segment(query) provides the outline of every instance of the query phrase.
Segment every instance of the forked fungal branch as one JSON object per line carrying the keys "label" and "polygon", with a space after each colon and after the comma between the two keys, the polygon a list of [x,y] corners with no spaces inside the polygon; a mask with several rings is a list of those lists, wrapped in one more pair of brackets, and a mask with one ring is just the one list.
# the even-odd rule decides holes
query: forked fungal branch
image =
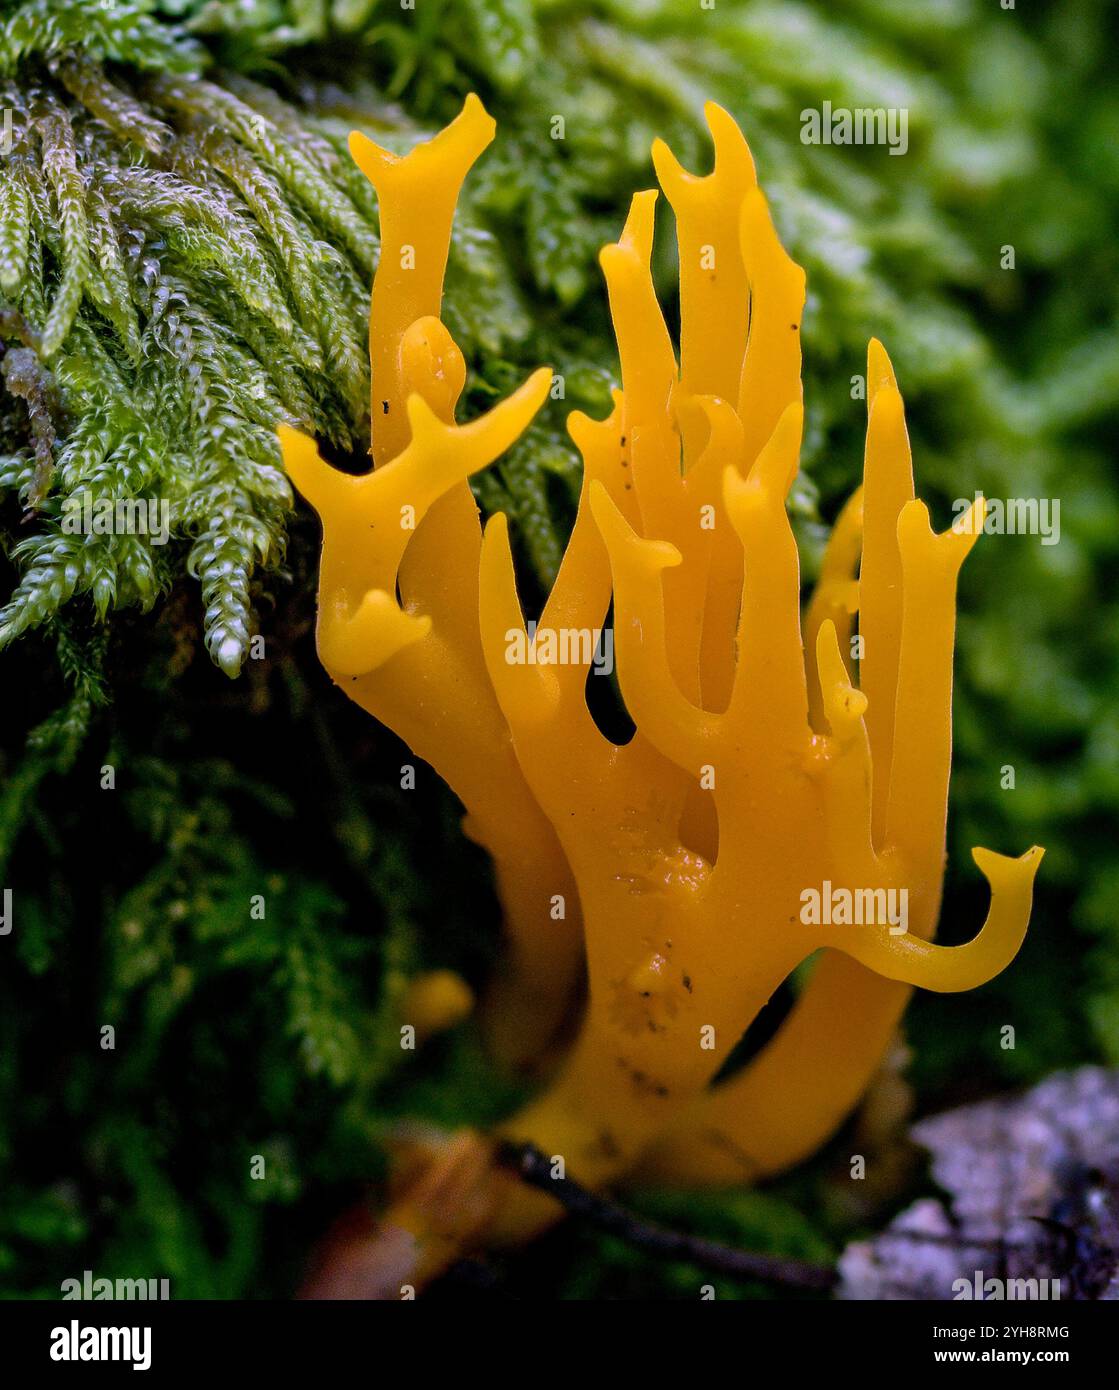
{"label": "forked fungal branch", "polygon": [[[781,247],[745,141],[728,113],[709,105],[715,169],[703,178],[684,171],[661,141],[652,150],[658,177],[677,219],[682,329],[678,360],[650,279],[655,191],[636,194],[620,239],[601,253],[622,370],[609,418],[569,417],[585,473],[574,530],[536,632],[600,630],[612,603],[620,689],[637,733],[622,747],[602,735],[585,703],[589,655],[561,665],[510,661],[509,633],[527,635],[504,515],[481,527],[468,480],[521,436],[548,395],[553,374],[545,368],[477,421],[455,423],[466,363],[438,317],[455,200],[466,173],[495,130],[473,96],[451,126],[401,159],[354,135],[350,149],[380,195],[382,247],[370,308],[374,471],[357,478],[334,471],[296,431],[280,432],[288,472],[323,520],[317,649],[337,684],[438,770],[466,806],[468,832],[492,854],[505,913],[510,965],[487,1007],[491,1037],[508,1058],[538,1054],[570,1014],[584,964],[589,988],[580,1031],[549,1085],[500,1132],[564,1158],[572,1175],[591,1187],[650,1176],[687,1185],[747,1181],[793,1163],[826,1140],[860,1097],[886,1051],[912,986],[948,992],[980,986],[1012,961],[1026,931],[1040,848],[1016,859],[974,850],[993,895],[986,925],[966,946],[933,945],[944,867],[957,573],[982,526],[983,501],[952,530],[936,535],[915,492],[902,401],[886,351],[874,340],[867,355],[868,419],[863,485],[839,518],[802,628],[799,558],[785,503],[798,469],[803,422],[799,334],[806,280]],[[525,1239],[559,1214],[554,1202],[518,1187],[462,1139],[428,1159],[427,1178],[387,1218],[411,1232],[424,1277],[477,1242]],[[714,1089],[709,1083],[759,1010],[800,963],[822,952],[786,1023],[750,1065]],[[907,927],[813,923],[800,913],[804,893],[826,884],[854,892],[905,895]],[[856,679],[849,641],[856,618],[863,651]],[[458,1218],[447,1217],[449,1189],[464,1194]]]}

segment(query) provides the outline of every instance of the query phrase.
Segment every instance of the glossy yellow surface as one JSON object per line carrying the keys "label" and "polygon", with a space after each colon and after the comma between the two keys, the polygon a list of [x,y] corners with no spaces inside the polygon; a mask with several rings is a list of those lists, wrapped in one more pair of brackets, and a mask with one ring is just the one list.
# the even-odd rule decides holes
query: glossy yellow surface
{"label": "glossy yellow surface", "polygon": [[[380,194],[383,244],[372,300],[373,472],[349,478],[323,464],[310,440],[282,432],[287,469],[324,521],[317,644],[324,664],[345,693],[395,730],[454,787],[467,809],[470,833],[493,854],[513,964],[489,1015],[506,1055],[530,1055],[563,1019],[584,953],[589,990],[581,1027],[553,1082],[501,1131],[563,1158],[568,1174],[594,1187],[636,1176],[686,1183],[743,1181],[794,1162],[824,1141],[856,1103],[887,1049],[911,987],[957,991],[982,985],[1014,958],[1027,926],[1039,848],[1017,859],[974,851],[993,893],[987,924],[965,947],[933,945],[944,864],[957,573],[981,526],[935,534],[915,493],[902,402],[885,349],[870,344],[865,482],[840,519],[802,630],[799,558],[786,507],[803,435],[799,343],[805,276],[781,248],[744,139],[727,113],[709,106],[715,169],[703,178],[684,172],[660,142],[653,149],[658,177],[676,216],[682,272],[679,363],[649,276],[656,192],[637,193],[620,240],[601,253],[621,365],[621,387],[604,422],[573,413],[568,427],[585,465],[575,530],[533,640],[524,625],[504,515],[491,518],[482,537],[467,480],[519,437],[548,393],[551,373],[543,370],[485,416],[462,427],[453,421],[465,363],[437,316],[454,202],[465,173],[494,130],[474,97],[449,129],[400,160],[354,136],[353,155]],[[586,707],[589,654],[565,664],[510,660],[511,634],[533,653],[550,633],[600,630],[613,600],[619,685],[637,734],[622,748],[603,737]],[[820,958],[785,1025],[746,1070],[712,1091],[709,1083],[758,1011],[796,967],[819,950]],[[803,914],[804,893],[823,888],[908,895],[908,929],[812,921]],[[496,1175],[488,1188],[486,1240],[521,1240],[557,1215],[550,1201]],[[856,613],[863,657],[849,648]],[[460,1244],[479,1240],[476,1213]]]}
{"label": "glossy yellow surface", "polygon": [[[477,577],[482,528],[466,478],[494,460],[520,435],[547,394],[552,374],[541,369],[509,400],[464,428],[454,425],[454,409],[466,378],[463,357],[438,318],[455,204],[466,171],[493,137],[494,124],[473,96],[458,119],[434,139],[399,159],[354,133],[351,153],[379,194],[382,243],[371,303],[372,473],[355,478],[325,465],[311,440],[286,427],[280,431],[285,463],[295,484],[324,520],[317,639],[322,664],[345,693],[396,733],[454,789],[466,808],[465,831],[493,857],[510,952],[490,1013],[494,1041],[504,1056],[529,1058],[548,1041],[570,1008],[582,961],[577,897],[555,835],[526,786],[483,662],[479,634]],[[551,897],[563,893],[570,907],[563,921],[550,917]]]}

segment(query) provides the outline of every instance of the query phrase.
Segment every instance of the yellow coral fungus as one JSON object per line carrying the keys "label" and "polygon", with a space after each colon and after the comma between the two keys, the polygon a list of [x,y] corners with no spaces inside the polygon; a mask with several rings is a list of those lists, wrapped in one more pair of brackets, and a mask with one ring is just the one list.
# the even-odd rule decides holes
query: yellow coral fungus
{"label": "yellow coral fungus", "polygon": [[[1015,859],[974,851],[993,894],[987,923],[967,946],[933,945],[944,862],[956,576],[981,527],[982,508],[939,536],[915,493],[902,401],[884,348],[870,343],[865,483],[838,522],[802,632],[799,559],[785,501],[797,472],[803,422],[799,333],[805,278],[781,247],[744,138],[725,111],[708,107],[715,169],[703,178],[686,173],[659,141],[652,157],[678,226],[681,308],[679,362],[649,276],[656,192],[637,193],[620,240],[601,253],[621,363],[621,387],[604,422],[573,414],[568,429],[584,460],[584,483],[572,536],[538,625],[524,623],[504,516],[481,528],[467,481],[520,436],[549,390],[546,369],[477,421],[454,422],[465,362],[437,315],[456,195],[470,165],[494,134],[479,101],[470,97],[457,121],[400,159],[354,135],[351,151],[379,194],[383,242],[371,307],[374,471],[354,478],[326,466],[308,439],[282,431],[286,467],[324,522],[317,647],[335,682],[435,767],[465,803],[468,832],[493,855],[512,963],[487,1012],[505,1054],[526,1056],[552,1036],[570,1007],[582,958],[590,987],[580,1030],[553,1082],[501,1132],[564,1158],[569,1174],[594,1187],[642,1174],[688,1183],[744,1181],[794,1162],[826,1139],[857,1101],[885,1052],[912,986],[948,991],[980,986],[1013,959],[1026,929],[1040,848]],[[392,1210],[417,1243],[416,1267],[428,1275],[472,1242],[522,1239],[556,1216],[558,1207],[492,1172],[461,1136],[431,1171],[471,1168],[463,1219],[417,1212],[414,1191]],[[589,713],[584,692],[594,642],[556,643],[556,634],[598,634],[612,605],[620,690],[637,732],[624,747],[608,741]],[[822,956],[775,1039],[741,1072],[712,1090],[712,1078],[777,986],[817,950]],[[864,653],[855,678],[848,640],[856,612]]]}

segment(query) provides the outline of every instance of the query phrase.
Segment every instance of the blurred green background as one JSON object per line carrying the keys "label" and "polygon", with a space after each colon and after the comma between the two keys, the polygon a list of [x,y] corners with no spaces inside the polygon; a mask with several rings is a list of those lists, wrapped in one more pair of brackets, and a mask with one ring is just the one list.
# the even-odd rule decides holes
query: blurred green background
{"label": "blurred green background", "polygon": [[[4,541],[0,851],[15,927],[0,943],[0,1291],[53,1298],[70,1276],[170,1277],[174,1297],[288,1297],[329,1221],[379,1179],[381,1138],[395,1114],[482,1124],[514,1103],[520,1086],[491,1070],[469,1025],[411,1055],[397,1047],[394,1004],[417,969],[452,965],[481,988],[496,950],[498,912],[484,858],[461,838],[455,802],[425,767],[413,796],[399,795],[400,745],[331,689],[312,648],[318,523],[291,505],[272,442],[276,419],[295,419],[355,463],[367,437],[366,299],[377,246],[375,201],[343,153],[352,124],[401,149],[443,124],[475,89],[498,120],[499,136],[473,173],[457,224],[445,315],[472,368],[466,404],[473,411],[542,361],[565,371],[568,408],[604,414],[616,368],[595,254],[618,233],[631,192],[651,185],[650,140],[662,134],[687,168],[709,167],[702,103],[714,97],[743,125],[786,245],[810,277],[804,332],[808,441],[794,503],[807,575],[860,466],[866,407],[850,395],[872,333],[889,347],[907,403],[919,487],[944,526],[957,496],[1060,498],[1061,543],[1025,536],[986,537],[966,565],[961,590],[948,880],[940,939],[965,940],[983,919],[986,892],[967,850],[1047,847],[1028,942],[1010,970],[976,995],[917,997],[908,1014],[905,1072],[879,1084],[856,1133],[874,1175],[852,1199],[845,1135],[803,1170],[763,1191],[718,1197],[640,1193],[634,1203],[661,1221],[754,1248],[825,1258],[928,1186],[899,1136],[908,1115],[1021,1085],[1083,1059],[1119,1062],[1119,481],[1116,476],[1119,97],[1108,71],[1117,16],[1110,0],[1004,10],[993,0],[852,0],[848,5],[669,0],[440,0],[238,4],[0,0],[0,104],[15,113],[15,145],[0,170],[0,525]],[[526,586],[553,576],[578,488],[577,463],[558,408],[477,485],[482,507],[512,514]],[[496,1269],[494,1291],[516,1297],[692,1296],[701,1278],[570,1224]],[[62,500],[81,494],[171,498],[174,541],[63,536]],[[800,111],[822,104],[907,108],[910,151],[802,145]],[[666,225],[657,271],[672,316],[673,244]],[[334,247],[328,275],[308,273],[322,241]],[[251,1155],[266,1155],[267,1180],[249,1180]],[[249,898],[264,893],[267,919],[249,920]],[[24,325],[51,340],[45,364]]]}

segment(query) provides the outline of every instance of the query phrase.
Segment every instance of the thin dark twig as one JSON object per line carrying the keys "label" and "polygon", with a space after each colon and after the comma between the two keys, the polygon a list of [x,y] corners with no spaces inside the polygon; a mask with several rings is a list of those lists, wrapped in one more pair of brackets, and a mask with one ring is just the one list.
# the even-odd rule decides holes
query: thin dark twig
{"label": "thin dark twig", "polygon": [[524,1182],[553,1196],[568,1212],[646,1252],[668,1259],[681,1259],[710,1271],[738,1278],[751,1279],[799,1290],[825,1292],[834,1287],[838,1276],[832,1268],[792,1259],[739,1250],[703,1238],[669,1230],[641,1218],[619,1204],[593,1194],[570,1179],[551,1177],[552,1161],[532,1145],[508,1143],[500,1147],[499,1162],[516,1171]]}
{"label": "thin dark twig", "polygon": [[880,1234],[882,1239],[902,1240],[917,1244],[947,1248],[961,1252],[974,1249],[1000,1254],[1010,1251],[1030,1250],[1034,1248],[1029,1242],[1009,1242],[1001,1238],[978,1238],[959,1233],[940,1234],[911,1230],[889,1228]]}

